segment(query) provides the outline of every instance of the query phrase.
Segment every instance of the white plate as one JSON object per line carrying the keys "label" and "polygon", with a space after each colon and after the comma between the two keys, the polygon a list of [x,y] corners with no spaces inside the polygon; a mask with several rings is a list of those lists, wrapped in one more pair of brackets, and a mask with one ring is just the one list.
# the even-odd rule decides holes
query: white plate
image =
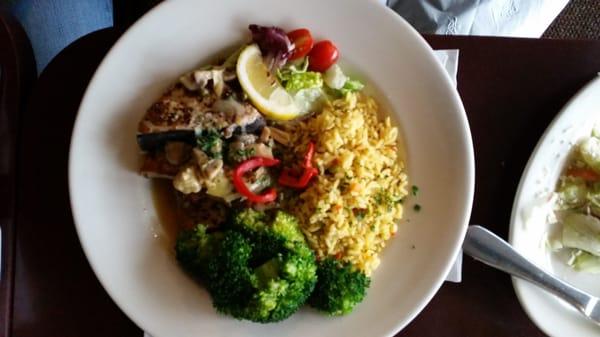
{"label": "white plate", "polygon": [[[220,1],[181,0],[164,2],[141,19],[119,40],[103,61],[92,80],[81,104],[72,139],[69,170],[71,203],[79,237],[87,257],[99,280],[117,304],[134,322],[154,336],[384,336],[394,334],[416,316],[430,300],[442,283],[462,242],[471,208],[474,182],[473,152],[468,123],[458,94],[426,43],[409,25],[393,12],[371,0],[353,0],[285,2],[280,0]],[[154,99],[182,73],[247,39],[249,23],[281,26],[285,28],[309,27],[318,38],[330,38],[340,49],[343,59],[377,87],[381,100],[392,106],[394,120],[399,121],[408,152],[408,169],[411,179],[422,190],[417,201],[424,206],[419,215],[412,212],[413,200],[407,203],[406,221],[401,223],[399,233],[384,252],[381,266],[374,275],[366,300],[349,316],[331,319],[306,308],[282,323],[266,325],[242,322],[214,312],[208,293],[184,274],[175,261],[172,247],[159,226],[151,198],[149,181],[137,175],[138,155],[135,136],[137,122]]]}
{"label": "white plate", "polygon": [[[574,144],[584,137],[590,135],[594,123],[600,119],[600,77],[591,82],[575,96],[570,101],[552,122],[538,143],[524,171],[516,196],[512,212],[509,238],[510,242],[517,250],[543,269],[565,281],[596,296],[600,296],[600,275],[577,272],[565,264],[565,257],[550,251],[546,243],[547,237],[554,228],[548,216],[551,212],[551,205],[548,201]],[[600,328],[586,319],[567,304],[546,292],[524,281],[513,278],[513,283],[518,297],[526,312],[539,328],[547,334],[554,336],[600,336]]]}

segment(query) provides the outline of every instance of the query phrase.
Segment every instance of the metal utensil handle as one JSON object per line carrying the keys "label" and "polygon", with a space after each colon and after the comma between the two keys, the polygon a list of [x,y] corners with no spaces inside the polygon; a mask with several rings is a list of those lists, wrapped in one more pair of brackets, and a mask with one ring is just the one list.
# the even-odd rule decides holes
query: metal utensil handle
{"label": "metal utensil handle", "polygon": [[594,297],[577,289],[547,273],[526,259],[511,247],[507,242],[481,226],[469,226],[463,247],[464,252],[476,259],[484,263],[515,276],[533,283],[545,289],[566,301],[584,313],[588,314],[586,310],[588,304]]}

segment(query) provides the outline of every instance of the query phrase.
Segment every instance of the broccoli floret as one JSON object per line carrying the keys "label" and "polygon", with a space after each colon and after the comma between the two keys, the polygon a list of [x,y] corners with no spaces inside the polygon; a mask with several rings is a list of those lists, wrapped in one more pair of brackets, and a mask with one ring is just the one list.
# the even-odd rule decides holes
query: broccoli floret
{"label": "broccoli floret", "polygon": [[257,267],[254,271],[256,278],[255,277],[256,284],[254,285],[258,288],[266,286],[271,280],[276,279],[279,275],[281,266],[280,259],[274,258]]}
{"label": "broccoli floret", "polygon": [[[282,247],[282,252],[253,270],[246,265],[243,271],[237,270],[234,275],[227,273],[212,273],[214,280],[221,280],[220,283],[211,283],[209,287],[214,303],[218,311],[227,313],[239,319],[244,319],[262,323],[276,322],[285,319],[294,313],[306,302],[316,283],[316,263],[314,257],[305,257],[286,250]],[[232,256],[214,263],[229,265],[225,268],[231,268],[226,259],[238,259]],[[221,249],[227,249],[223,245]],[[233,282],[237,286],[232,286]]]}
{"label": "broccoli floret", "polygon": [[370,284],[370,278],[347,263],[342,263],[330,257],[323,259],[318,265],[317,272],[318,281],[313,292],[307,302],[312,306],[331,315],[343,315],[352,311],[354,307],[364,299],[366,291]]}
{"label": "broccoli floret", "polygon": [[216,309],[221,312],[234,315],[243,308],[243,304],[250,299],[254,291],[254,276],[252,270],[248,268],[248,264],[251,257],[252,249],[252,243],[239,232],[231,231],[227,231],[218,249],[209,261],[205,281],[213,300],[213,304]]}
{"label": "broccoli floret", "polygon": [[199,223],[195,228],[183,231],[179,233],[176,243],[176,258],[188,272],[200,277],[205,274],[209,259],[211,258],[222,239],[222,233],[217,232],[210,234],[207,233],[207,227]]}
{"label": "broccoli floret", "polygon": [[305,240],[304,236],[300,230],[298,221],[295,217],[287,213],[282,211],[278,211],[275,216],[272,223],[271,228],[273,232],[278,234],[284,237],[287,241],[300,242],[304,242]]}
{"label": "broccoli floret", "polygon": [[270,231],[280,236],[287,241],[299,241],[304,242],[304,237],[301,231],[300,232],[298,221],[294,216],[282,211],[277,211],[274,216],[270,217],[267,213],[248,208],[237,212],[233,215],[231,222],[231,228],[245,232],[249,234],[253,234],[262,233],[266,231]]}
{"label": "broccoli floret", "polygon": [[303,256],[296,254],[288,254],[287,258],[284,259],[285,263],[281,263],[281,270],[280,279],[286,280],[289,286],[286,293],[280,299],[276,308],[272,311],[270,319],[273,321],[279,321],[288,317],[299,309],[307,300],[314,289],[317,281],[317,277],[316,272],[317,268],[314,255],[308,256]]}
{"label": "broccoli floret", "polygon": [[264,323],[281,321],[296,312],[305,302],[314,288],[316,281],[316,265],[314,259],[309,259],[290,252],[279,254],[274,258],[255,269],[256,291],[245,309],[238,317]]}
{"label": "broccoli floret", "polygon": [[312,252],[305,242],[304,236],[300,230],[298,222],[294,216],[282,211],[278,211],[273,215],[269,215],[264,212],[258,211],[248,208],[240,211],[234,214],[230,223],[230,228],[241,231],[253,241],[255,248],[251,264],[256,266],[261,264],[268,260],[276,253],[281,250],[282,245],[289,249],[305,255],[312,254]]}
{"label": "broccoli floret", "polygon": [[261,231],[267,226],[268,217],[266,213],[254,210],[250,208],[247,208],[242,210],[235,213],[232,218],[230,222],[233,229],[239,230],[244,232],[251,233]]}
{"label": "broccoli floret", "polygon": [[[307,245],[294,217],[283,212],[270,216],[262,212],[246,209],[234,215],[225,231],[218,234],[207,234],[205,228],[200,226],[193,231],[182,234],[176,248],[179,260],[186,269],[203,270],[197,273],[204,282],[213,299],[213,304],[217,311],[239,318],[264,323],[280,321],[290,316],[304,304],[313,290],[317,281],[317,267],[314,254]],[[208,252],[203,249],[210,246],[212,251]]]}

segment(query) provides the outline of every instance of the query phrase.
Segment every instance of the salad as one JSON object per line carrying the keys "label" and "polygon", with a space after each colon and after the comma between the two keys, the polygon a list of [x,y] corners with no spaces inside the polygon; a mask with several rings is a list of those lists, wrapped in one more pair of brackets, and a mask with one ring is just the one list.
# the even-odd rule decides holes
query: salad
{"label": "salad", "polygon": [[364,86],[360,81],[345,74],[337,62],[341,53],[331,40],[315,41],[309,30],[304,28],[289,31],[267,26],[249,25],[251,39],[226,58],[184,74],[153,103],[139,123],[137,139],[143,158],[140,173],[149,178],[163,179],[169,183],[168,193],[175,199],[173,206],[178,234],[175,246],[176,258],[185,271],[209,291],[216,310],[236,318],[265,323],[282,321],[307,304],[329,315],[348,314],[365,298],[372,272],[379,264],[378,254],[397,230],[396,222],[401,218],[407,180],[403,163],[398,160],[398,130],[389,119],[379,120],[376,101],[361,92]]}
{"label": "salad", "polygon": [[578,144],[559,180],[557,191],[556,214],[561,227],[560,236],[551,242],[553,249],[558,251],[565,249],[570,252],[570,257],[567,263],[575,269],[587,272],[600,273],[600,129],[596,127],[591,135]]}

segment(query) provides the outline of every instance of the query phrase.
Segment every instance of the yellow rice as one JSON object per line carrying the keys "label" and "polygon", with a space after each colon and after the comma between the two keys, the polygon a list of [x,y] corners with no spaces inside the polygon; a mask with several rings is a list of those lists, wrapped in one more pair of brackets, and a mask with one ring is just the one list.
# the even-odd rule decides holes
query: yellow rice
{"label": "yellow rice", "polygon": [[397,223],[403,213],[402,200],[406,195],[407,176],[404,171],[404,164],[398,159],[398,129],[392,126],[389,117],[382,121],[378,120],[377,105],[373,99],[360,94],[349,94],[345,98],[337,100],[326,106],[321,113],[298,124],[292,141],[296,154],[303,154],[309,141],[315,141],[316,151],[313,162],[319,167],[320,174],[300,196],[291,211],[300,219],[301,225],[309,243],[320,258],[330,255],[351,263],[368,275],[381,263],[378,256],[385,244],[397,231]]}

